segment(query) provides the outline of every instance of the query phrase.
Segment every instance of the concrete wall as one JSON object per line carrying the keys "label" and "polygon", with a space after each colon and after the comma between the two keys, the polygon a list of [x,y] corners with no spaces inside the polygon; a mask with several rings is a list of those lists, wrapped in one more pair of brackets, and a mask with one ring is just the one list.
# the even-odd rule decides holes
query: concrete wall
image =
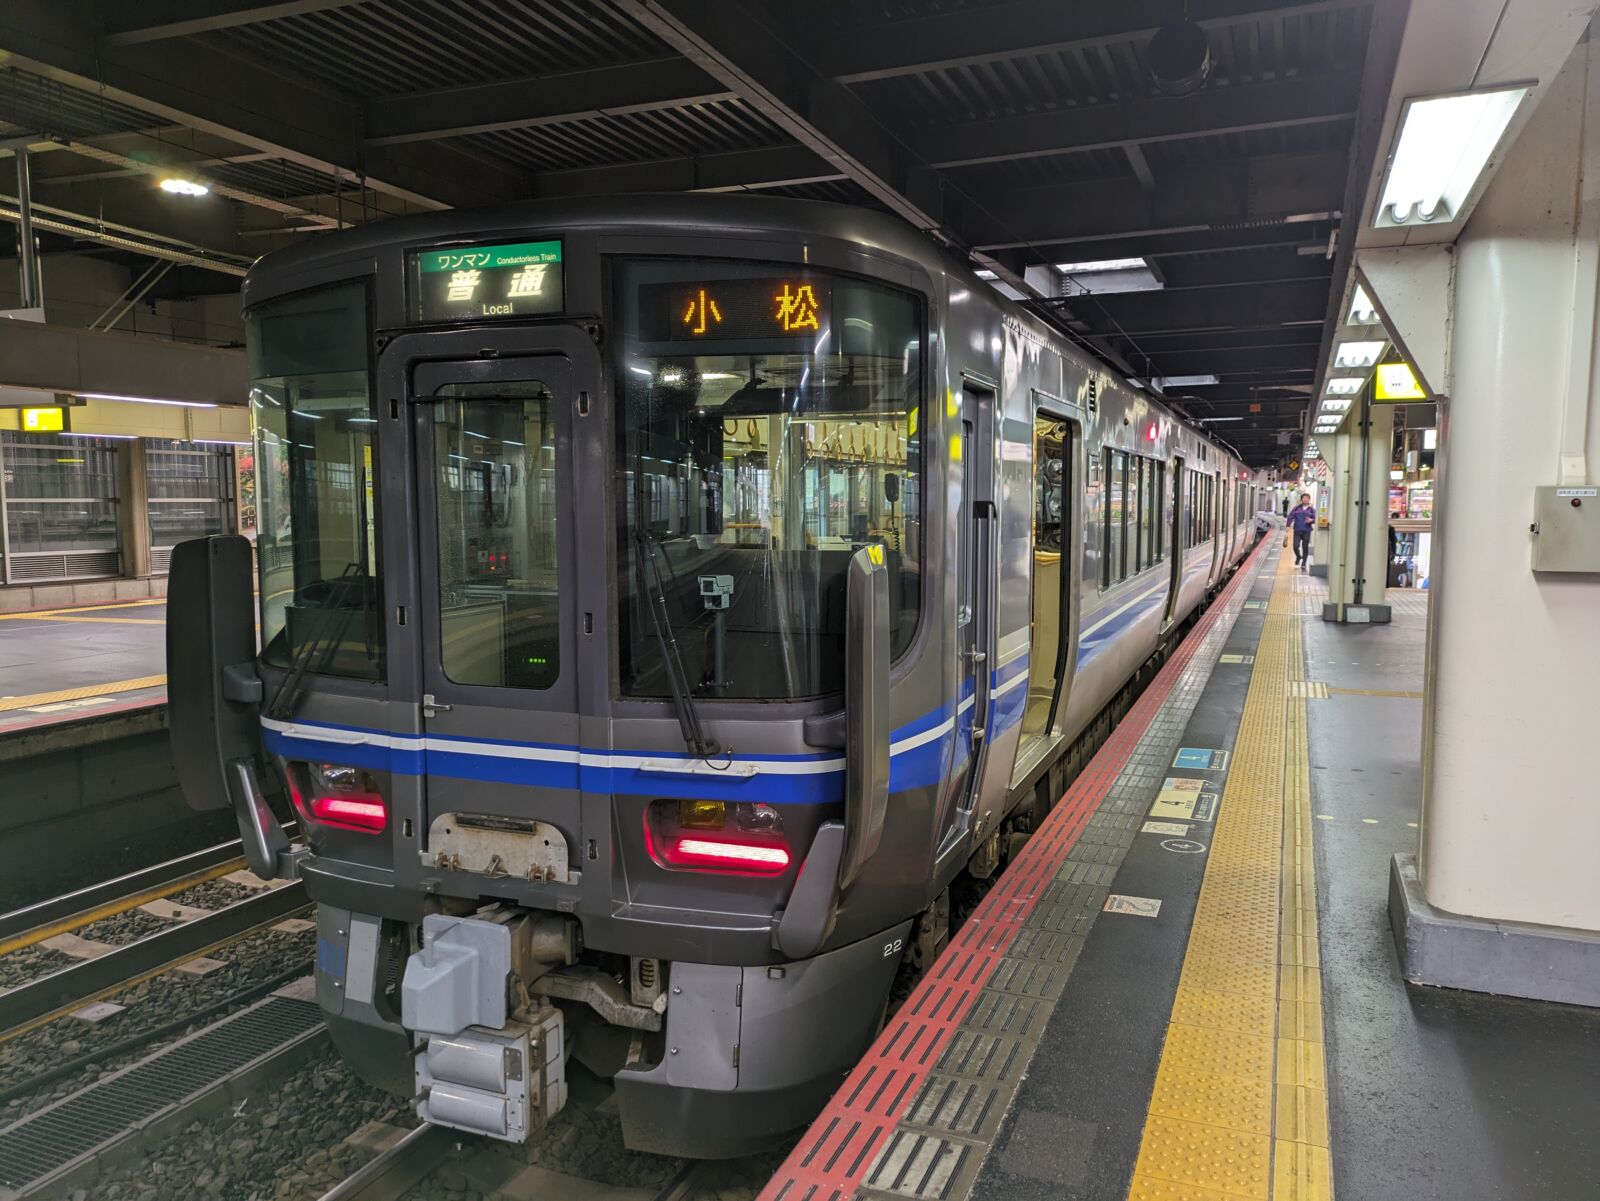
{"label": "concrete wall", "polygon": [[1600,218],[1600,152],[1585,145],[1585,108],[1592,142],[1600,128],[1600,105],[1585,86],[1589,71],[1600,80],[1600,60],[1592,41],[1580,45],[1500,168],[1457,244],[1451,399],[1441,406],[1435,556],[1425,728],[1424,806],[1419,863],[1427,900],[1458,915],[1600,930],[1600,779],[1593,750],[1600,742],[1600,575],[1534,575],[1529,564],[1535,486],[1557,484],[1563,401],[1573,368],[1587,400],[1589,483],[1600,465],[1600,407],[1593,363],[1596,330],[1588,322],[1573,328],[1574,288],[1579,264],[1588,259],[1591,290]]}

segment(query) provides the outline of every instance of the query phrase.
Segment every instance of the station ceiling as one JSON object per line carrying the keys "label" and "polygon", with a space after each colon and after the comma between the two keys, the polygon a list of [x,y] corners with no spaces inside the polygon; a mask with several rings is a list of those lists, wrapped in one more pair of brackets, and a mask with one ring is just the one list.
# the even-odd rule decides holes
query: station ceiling
{"label": "station ceiling", "polygon": [[[1298,454],[1300,430],[1349,250],[1339,233],[1364,194],[1406,0],[340,0],[7,0],[0,8],[0,150],[29,145],[43,237],[161,269],[152,298],[231,292],[255,256],[325,231],[403,213],[537,197],[676,190],[747,190],[873,206],[897,213],[1023,293],[1028,304],[1128,378],[1217,377],[1217,382],[1168,385],[1168,399],[1258,465]],[[1207,31],[1212,70],[1192,95],[1164,95],[1147,66],[1151,36],[1185,14]],[[1081,294],[1054,264],[1144,257],[1160,289]],[[196,202],[160,192],[158,178],[178,172],[207,182],[212,194]],[[11,172],[0,162],[0,221],[15,218]]]}

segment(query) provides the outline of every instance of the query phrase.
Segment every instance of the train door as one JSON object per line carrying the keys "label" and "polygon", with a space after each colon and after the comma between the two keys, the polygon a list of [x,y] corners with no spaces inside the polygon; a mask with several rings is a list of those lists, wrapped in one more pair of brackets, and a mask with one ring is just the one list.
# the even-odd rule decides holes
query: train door
{"label": "train door", "polygon": [[1077,658],[1081,575],[1082,469],[1078,461],[1083,449],[1079,423],[1051,405],[1040,405],[1034,416],[1034,476],[1029,675],[1015,774],[1025,774],[1055,737],[1057,716],[1065,711]]}
{"label": "train door", "polygon": [[[580,653],[593,643],[594,588],[605,583],[576,546],[604,544],[604,506],[579,504],[577,424],[588,419],[589,398],[599,394],[599,363],[592,344],[579,330],[551,329],[532,336],[526,330],[402,336],[390,348],[409,408],[410,502],[414,606],[406,619],[415,661],[411,682],[424,736],[418,841],[424,858],[458,870],[564,881],[583,838],[576,748],[582,744],[580,713],[607,656]],[[480,837],[485,828],[498,832],[494,841]]]}
{"label": "train door", "polygon": [[958,699],[955,726],[957,764],[965,759],[970,765],[959,806],[968,812],[970,825],[980,837],[991,828],[995,810],[1003,804],[1006,780],[989,780],[996,771],[987,750],[990,735],[993,667],[996,660],[996,615],[1000,546],[999,510],[996,501],[996,456],[997,394],[993,383],[969,377],[963,384],[961,455],[962,493],[957,582]]}
{"label": "train door", "polygon": [[1163,629],[1174,620],[1183,578],[1185,552],[1188,548],[1183,536],[1184,524],[1185,492],[1183,486],[1185,478],[1185,464],[1182,456],[1175,456],[1171,465],[1171,503],[1169,513],[1169,587]]}

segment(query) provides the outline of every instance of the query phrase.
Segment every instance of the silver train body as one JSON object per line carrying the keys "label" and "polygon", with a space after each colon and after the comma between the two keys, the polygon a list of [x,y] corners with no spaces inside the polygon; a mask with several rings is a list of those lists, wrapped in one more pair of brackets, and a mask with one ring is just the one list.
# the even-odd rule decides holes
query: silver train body
{"label": "silver train body", "polygon": [[[588,1076],[611,1082],[629,1145],[676,1154],[724,1157],[768,1145],[813,1117],[879,1028],[899,962],[919,944],[953,879],[995,871],[1066,783],[1072,748],[1205,603],[1254,540],[1257,485],[1246,467],[1145,393],[1116,378],[906,226],[874,213],[827,205],[710,195],[565,202],[395,220],[317,239],[258,263],[244,286],[256,380],[263,654],[242,666],[173,645],[174,692],[212,696],[221,724],[251,731],[300,808],[311,852],[293,864],[319,908],[316,990],[337,1044],[368,1078],[415,1097],[425,1118],[508,1139],[524,1138]],[[259,788],[226,744],[205,762],[221,763],[248,837],[261,835]],[[228,623],[239,594],[175,567],[173,594],[206,592],[211,629]],[[179,762],[219,736],[174,699]],[[472,309],[467,282],[535,297]]]}

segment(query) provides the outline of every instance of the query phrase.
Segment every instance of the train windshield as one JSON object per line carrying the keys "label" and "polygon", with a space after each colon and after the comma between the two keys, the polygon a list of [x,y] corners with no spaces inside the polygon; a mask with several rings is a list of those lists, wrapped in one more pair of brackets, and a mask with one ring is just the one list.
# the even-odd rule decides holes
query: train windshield
{"label": "train windshield", "polygon": [[624,696],[669,696],[671,668],[663,646],[675,641],[689,692],[697,698],[790,699],[834,693],[843,687],[847,564],[854,551],[870,543],[884,547],[890,574],[893,655],[909,646],[920,611],[922,487],[919,442],[924,326],[921,300],[914,295],[852,278],[765,265],[674,261],[627,261],[618,266],[617,513],[620,679]]}
{"label": "train windshield", "polygon": [[359,282],[297,295],[253,309],[247,316],[252,413],[258,452],[258,531],[263,657],[275,666],[375,680],[383,677],[380,573],[375,504],[375,430],[368,351],[367,287]]}

